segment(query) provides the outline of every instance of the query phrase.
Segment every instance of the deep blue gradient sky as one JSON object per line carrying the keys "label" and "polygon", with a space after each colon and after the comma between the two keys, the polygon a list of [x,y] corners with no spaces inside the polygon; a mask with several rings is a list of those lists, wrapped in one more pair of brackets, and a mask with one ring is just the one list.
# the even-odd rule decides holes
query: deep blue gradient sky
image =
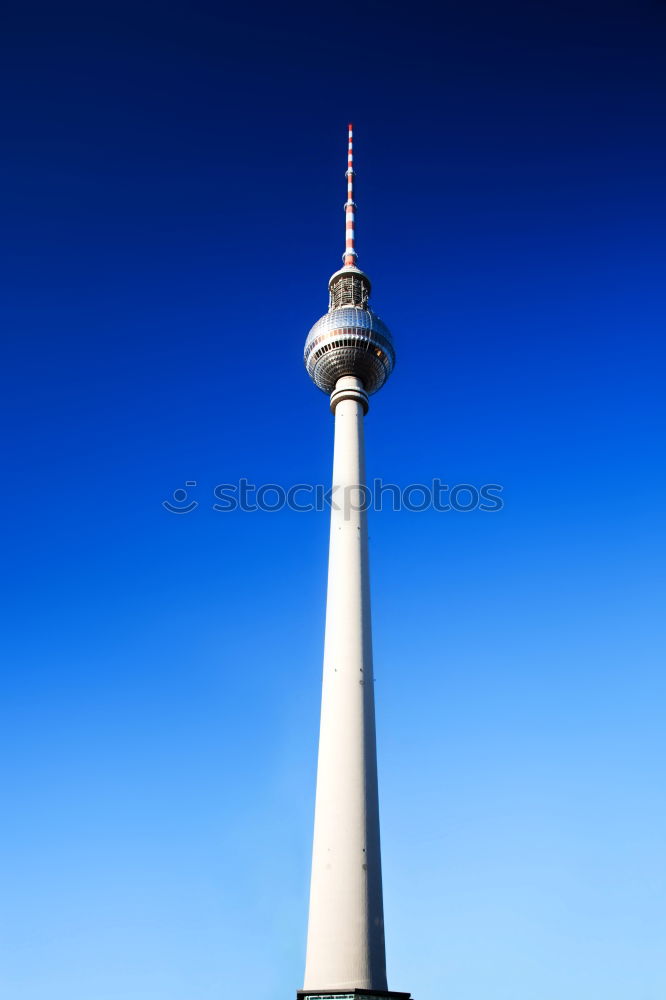
{"label": "deep blue gradient sky", "polygon": [[[356,123],[359,253],[374,282],[373,305],[395,331],[399,365],[367,416],[368,474],[400,482],[502,483],[506,508],[498,513],[374,513],[371,540],[389,984],[427,1000],[663,1000],[666,990],[664,949],[663,508],[666,8],[658,2],[239,6],[197,3],[21,5],[8,13],[2,38],[3,402],[6,439],[2,758],[3,953],[0,981],[7,1000],[210,1000],[245,995],[284,1000],[302,983],[318,719],[328,530],[326,514],[214,513],[212,489],[219,482],[328,482],[333,420],[302,368],[303,338],[327,305],[326,283],[342,252],[346,123]],[[186,480],[196,480],[197,511],[178,517],[160,506]]]}

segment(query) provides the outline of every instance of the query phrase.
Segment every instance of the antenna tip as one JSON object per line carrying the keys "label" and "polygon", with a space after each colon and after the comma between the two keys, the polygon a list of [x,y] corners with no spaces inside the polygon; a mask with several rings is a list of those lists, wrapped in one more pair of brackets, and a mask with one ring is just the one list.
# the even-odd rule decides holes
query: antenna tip
{"label": "antenna tip", "polygon": [[348,129],[351,131],[353,128],[353,124],[351,123],[348,124]]}

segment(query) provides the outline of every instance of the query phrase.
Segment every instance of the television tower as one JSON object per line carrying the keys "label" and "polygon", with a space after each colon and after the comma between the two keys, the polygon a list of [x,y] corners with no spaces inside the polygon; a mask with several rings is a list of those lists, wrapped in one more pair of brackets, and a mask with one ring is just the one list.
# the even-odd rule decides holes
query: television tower
{"label": "television tower", "polygon": [[390,330],[369,307],[370,279],[356,265],[353,147],[353,128],[349,124],[345,249],[342,268],[329,279],[329,311],[312,327],[305,343],[304,358],[309,376],[328,395],[335,420],[334,460],[321,714],[305,982],[297,1000],[364,999],[409,1000],[410,994],[389,992],[386,975],[377,773],[364,450],[364,417],[368,410],[368,396],[380,389],[394,368],[395,354]]}

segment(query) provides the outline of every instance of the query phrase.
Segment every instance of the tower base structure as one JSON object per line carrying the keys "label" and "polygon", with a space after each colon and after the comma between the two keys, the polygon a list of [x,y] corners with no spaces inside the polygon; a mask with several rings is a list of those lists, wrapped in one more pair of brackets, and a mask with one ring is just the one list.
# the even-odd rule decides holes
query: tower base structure
{"label": "tower base structure", "polygon": [[332,990],[301,990],[297,991],[297,1000],[413,1000],[410,993],[357,988],[352,989]]}

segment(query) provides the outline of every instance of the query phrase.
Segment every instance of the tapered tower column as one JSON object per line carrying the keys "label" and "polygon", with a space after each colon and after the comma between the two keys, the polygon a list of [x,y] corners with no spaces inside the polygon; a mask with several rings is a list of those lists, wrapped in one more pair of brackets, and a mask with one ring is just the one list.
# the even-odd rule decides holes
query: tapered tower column
{"label": "tapered tower column", "polygon": [[358,377],[341,377],[330,400],[335,419],[333,485],[323,680],[305,989],[338,988],[387,989],[386,979],[377,778],[366,503],[363,417],[367,409],[367,396]]}
{"label": "tapered tower column", "polygon": [[353,136],[349,125],[344,266],[329,279],[329,311],[313,325],[306,340],[304,358],[309,376],[329,397],[335,423],[335,435],[324,662],[305,982],[297,1000],[328,1000],[364,997],[368,1000],[409,1000],[409,994],[388,992],[386,972],[377,774],[364,447],[364,422],[369,396],[383,386],[396,364],[393,340],[387,325],[369,308],[370,279],[356,266]]}

